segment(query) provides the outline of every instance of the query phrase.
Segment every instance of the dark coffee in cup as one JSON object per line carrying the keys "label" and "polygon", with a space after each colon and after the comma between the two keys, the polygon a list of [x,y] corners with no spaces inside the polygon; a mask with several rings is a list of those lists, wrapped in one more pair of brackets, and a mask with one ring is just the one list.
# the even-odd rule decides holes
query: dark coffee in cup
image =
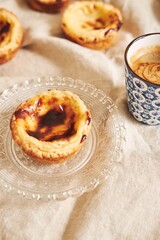
{"label": "dark coffee in cup", "polygon": [[130,59],[130,66],[134,73],[135,73],[143,79],[154,84],[156,84],[160,85],[160,45],[156,45],[158,46],[151,46],[142,48],[137,51]]}

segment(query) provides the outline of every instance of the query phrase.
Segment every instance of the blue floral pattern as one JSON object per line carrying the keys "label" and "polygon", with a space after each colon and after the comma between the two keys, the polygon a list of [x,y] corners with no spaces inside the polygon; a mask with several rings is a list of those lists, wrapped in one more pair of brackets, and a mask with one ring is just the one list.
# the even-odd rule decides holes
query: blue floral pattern
{"label": "blue floral pattern", "polygon": [[160,86],[138,79],[135,74],[128,69],[125,65],[126,79],[127,94],[129,111],[131,112],[135,119],[146,124],[151,125],[155,125],[160,124]]}

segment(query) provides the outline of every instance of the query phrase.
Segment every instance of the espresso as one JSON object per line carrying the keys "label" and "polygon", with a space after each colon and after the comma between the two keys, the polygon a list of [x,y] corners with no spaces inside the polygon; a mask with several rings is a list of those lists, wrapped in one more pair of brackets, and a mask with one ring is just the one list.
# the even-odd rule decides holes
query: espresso
{"label": "espresso", "polygon": [[145,80],[154,84],[156,84],[160,85],[160,45],[156,46],[143,48],[139,50],[131,57],[130,62],[130,66],[134,73],[135,73],[139,76]]}

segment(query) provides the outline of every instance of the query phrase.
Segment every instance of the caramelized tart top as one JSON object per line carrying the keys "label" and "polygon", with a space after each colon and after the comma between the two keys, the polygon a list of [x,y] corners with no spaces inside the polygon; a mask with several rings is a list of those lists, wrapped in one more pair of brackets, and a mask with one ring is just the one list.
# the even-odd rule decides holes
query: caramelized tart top
{"label": "caramelized tart top", "polygon": [[65,32],[68,27],[68,31],[69,31],[80,37],[89,41],[93,41],[97,38],[102,38],[102,39],[110,32],[114,31],[116,32],[121,28],[122,24],[122,15],[119,9],[110,4],[102,2],[92,1],[77,1],[71,4],[70,4],[68,8],[64,11],[62,18],[62,28]]}
{"label": "caramelized tart top", "polygon": [[37,158],[46,159],[56,159],[61,156],[61,158],[65,158],[66,155],[77,151],[86,139],[91,127],[91,115],[89,111],[81,99],[77,95],[67,91],[54,90],[50,90],[45,92],[41,94],[38,94],[19,105],[13,114],[11,120],[11,129],[13,138],[24,151],[30,155]]}

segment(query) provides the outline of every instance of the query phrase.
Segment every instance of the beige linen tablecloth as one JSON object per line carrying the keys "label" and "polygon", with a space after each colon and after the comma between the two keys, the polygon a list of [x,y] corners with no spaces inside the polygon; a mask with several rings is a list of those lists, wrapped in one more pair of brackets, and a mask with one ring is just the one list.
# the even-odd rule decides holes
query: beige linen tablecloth
{"label": "beige linen tablecloth", "polygon": [[0,92],[16,83],[22,81],[23,77],[29,78],[40,76],[67,76],[85,81],[92,84],[101,89],[114,100],[124,118],[126,130],[126,140],[121,161],[118,168],[114,172],[104,183],[100,185],[93,191],[86,193],[78,198],[70,198],[61,202],[54,201],[28,200],[19,196],[12,195],[2,187],[0,197],[0,239],[5,240],[124,240],[156,240],[160,239],[160,126],[150,127],[139,123],[129,114],[126,102],[126,97],[124,75],[124,51],[128,43],[134,38],[142,34],[160,31],[160,0],[137,0],[133,1],[129,0],[114,0],[110,2],[119,7],[123,13],[124,21],[123,27],[119,33],[116,44],[107,51],[103,52],[91,50],[78,45],[69,41],[64,38],[60,28],[60,13],[55,15],[39,13],[30,9],[24,0],[0,0],[0,6],[8,9],[12,11],[17,15],[25,30],[25,37],[23,47],[18,53],[14,59],[7,63],[0,66]]}

